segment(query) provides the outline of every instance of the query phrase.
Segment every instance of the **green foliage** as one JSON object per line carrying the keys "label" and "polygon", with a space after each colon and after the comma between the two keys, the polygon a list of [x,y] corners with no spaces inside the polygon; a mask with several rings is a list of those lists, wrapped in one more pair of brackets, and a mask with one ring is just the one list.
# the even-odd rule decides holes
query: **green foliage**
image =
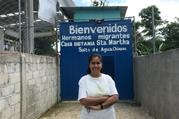
{"label": "green foliage", "polygon": [[99,2],[97,1],[93,1],[93,6],[99,6]]}
{"label": "green foliage", "polygon": [[155,41],[156,52],[157,51],[161,51],[161,47],[164,41],[160,38],[156,38]]}
{"label": "green foliage", "polygon": [[146,36],[152,36],[153,32],[152,17],[152,7],[154,11],[154,21],[155,27],[156,27],[162,24],[162,21],[160,16],[160,12],[158,8],[154,5],[153,5],[151,6],[150,6],[141,10],[139,14],[139,15],[141,18],[141,26],[145,28],[143,31],[143,34],[144,32]]}
{"label": "green foliage", "polygon": [[140,55],[147,55],[151,53],[152,53],[153,49],[152,51],[152,43],[150,41],[146,41],[144,40],[137,43],[137,54]]}
{"label": "green foliage", "polygon": [[[147,55],[153,53],[153,41],[152,37],[153,35],[153,31],[152,14],[152,8],[153,6],[154,14],[154,20],[155,28],[159,26],[164,22],[161,20],[160,13],[159,9],[154,5],[143,9],[140,11],[139,16],[141,17],[141,21],[135,23],[136,29],[136,33],[137,47],[137,51],[138,55]],[[160,33],[161,29],[155,29],[155,35],[156,33],[155,42],[156,50],[159,51],[160,49],[161,44],[163,43],[162,38],[158,33]],[[141,28],[143,29],[140,33],[139,30]]]}
{"label": "green foliage", "polygon": [[[134,39],[136,40],[137,43],[136,46],[137,44],[137,54],[140,55],[147,55],[153,52],[153,49],[151,40],[145,40],[145,37],[141,34],[143,33],[139,31],[140,27],[141,27],[141,23],[140,22],[137,22],[133,23],[135,31],[133,31],[133,35],[134,33],[133,38]],[[136,39],[134,37],[134,35],[136,35]]]}
{"label": "green foliage", "polygon": [[179,48],[179,19],[178,17],[177,21],[173,22],[167,24],[165,28],[163,29],[162,33],[165,39],[165,41],[162,46],[161,49],[163,51],[176,48]]}

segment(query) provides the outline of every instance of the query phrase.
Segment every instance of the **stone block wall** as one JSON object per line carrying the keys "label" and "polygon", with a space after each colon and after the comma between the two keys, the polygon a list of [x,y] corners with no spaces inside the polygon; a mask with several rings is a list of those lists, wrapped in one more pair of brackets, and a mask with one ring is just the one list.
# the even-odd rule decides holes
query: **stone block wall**
{"label": "stone block wall", "polygon": [[23,107],[22,112],[23,110],[23,119],[33,119],[38,117],[53,105],[57,103],[57,79],[56,64],[55,59],[54,57],[38,56],[36,55],[22,54],[22,74],[23,80],[22,85],[23,83],[22,91],[23,89],[22,97],[23,101],[22,103]]}
{"label": "stone block wall", "polygon": [[0,54],[0,119],[20,119],[20,82],[20,54],[16,53],[7,53],[5,52]]}
{"label": "stone block wall", "polygon": [[6,52],[0,52],[0,119],[35,119],[37,118],[55,104],[57,103],[57,70],[56,61],[54,57],[42,56],[40,56],[28,54],[10,53]]}

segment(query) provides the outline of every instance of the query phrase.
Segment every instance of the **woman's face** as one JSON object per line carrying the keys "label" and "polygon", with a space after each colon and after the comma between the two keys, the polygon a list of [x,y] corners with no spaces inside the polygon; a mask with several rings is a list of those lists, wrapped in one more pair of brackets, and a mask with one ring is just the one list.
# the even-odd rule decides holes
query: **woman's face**
{"label": "woman's face", "polygon": [[93,57],[91,61],[90,62],[89,67],[92,75],[97,76],[101,73],[102,66],[102,62],[101,62],[99,57]]}

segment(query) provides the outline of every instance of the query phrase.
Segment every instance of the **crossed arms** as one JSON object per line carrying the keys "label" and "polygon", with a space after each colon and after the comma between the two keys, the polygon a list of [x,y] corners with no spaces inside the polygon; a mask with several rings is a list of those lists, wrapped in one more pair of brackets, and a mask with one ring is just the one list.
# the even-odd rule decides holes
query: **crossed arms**
{"label": "crossed arms", "polygon": [[89,108],[95,110],[99,110],[104,108],[104,109],[109,107],[115,103],[116,103],[118,99],[118,95],[116,94],[112,95],[109,95],[111,96],[107,95],[94,97],[89,96],[85,98],[80,99],[80,104],[86,107],[87,108]]}

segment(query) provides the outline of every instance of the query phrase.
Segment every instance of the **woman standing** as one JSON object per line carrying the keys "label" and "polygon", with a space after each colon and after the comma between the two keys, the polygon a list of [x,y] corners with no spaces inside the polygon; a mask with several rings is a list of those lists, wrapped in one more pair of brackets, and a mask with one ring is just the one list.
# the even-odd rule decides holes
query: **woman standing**
{"label": "woman standing", "polygon": [[118,93],[116,89],[115,84],[112,78],[108,75],[101,72],[102,66],[102,56],[98,54],[92,54],[89,58],[88,64],[89,62],[88,69],[88,74],[82,77],[79,81],[79,90],[78,99],[81,105],[83,106],[81,112],[81,119],[116,119],[115,111],[114,108],[113,104],[117,102],[118,98]]}

